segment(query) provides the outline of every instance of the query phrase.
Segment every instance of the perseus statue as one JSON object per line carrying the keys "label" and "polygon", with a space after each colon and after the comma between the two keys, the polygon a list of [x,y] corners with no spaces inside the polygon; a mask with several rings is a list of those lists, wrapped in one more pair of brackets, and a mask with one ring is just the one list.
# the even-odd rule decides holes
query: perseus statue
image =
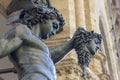
{"label": "perseus statue", "polygon": [[[87,31],[82,28],[79,28],[74,34],[72,38],[68,41],[58,46],[56,46],[52,48],[48,48],[48,47],[43,41],[43,39],[48,39],[52,36],[61,32],[65,23],[63,16],[60,14],[58,10],[51,6],[46,5],[46,3],[44,4],[39,0],[24,0],[29,2],[29,5],[32,5],[32,7],[28,7],[26,2],[22,7],[18,8],[17,9],[16,5],[19,6],[21,5],[18,0],[12,0],[7,10],[7,14],[11,14],[16,11],[22,9],[16,19],[14,16],[9,19],[9,24],[12,24],[13,28],[6,33],[0,40],[0,58],[2,58],[6,56],[8,56],[13,64],[15,70],[18,75],[19,80],[56,80],[56,77],[55,64],[65,57],[72,49],[75,49],[78,55],[78,62],[83,69],[89,65],[90,59],[97,51],[100,47],[101,42],[102,40],[102,36],[99,34],[92,31],[90,32]],[[15,2],[20,4],[12,4],[14,3],[13,1],[17,1],[18,2]],[[13,8],[14,6],[14,9],[11,8],[11,4]],[[32,1],[37,1],[33,3]],[[22,0],[20,0],[20,1],[24,1]]]}

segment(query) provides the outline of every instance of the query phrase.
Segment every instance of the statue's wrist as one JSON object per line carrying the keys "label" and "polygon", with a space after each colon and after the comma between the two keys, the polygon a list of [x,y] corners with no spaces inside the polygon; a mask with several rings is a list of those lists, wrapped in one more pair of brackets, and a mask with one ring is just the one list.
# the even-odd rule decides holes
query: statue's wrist
{"label": "statue's wrist", "polygon": [[74,47],[74,40],[72,38],[69,42],[70,45],[73,50]]}

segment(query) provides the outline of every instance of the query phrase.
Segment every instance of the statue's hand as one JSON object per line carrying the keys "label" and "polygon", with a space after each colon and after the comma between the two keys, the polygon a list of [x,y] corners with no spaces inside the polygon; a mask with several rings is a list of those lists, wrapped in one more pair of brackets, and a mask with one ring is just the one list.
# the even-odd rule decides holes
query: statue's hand
{"label": "statue's hand", "polygon": [[83,41],[83,35],[84,37],[83,33],[86,33],[86,30],[84,28],[80,27],[79,27],[74,34],[71,40],[73,48],[77,48]]}

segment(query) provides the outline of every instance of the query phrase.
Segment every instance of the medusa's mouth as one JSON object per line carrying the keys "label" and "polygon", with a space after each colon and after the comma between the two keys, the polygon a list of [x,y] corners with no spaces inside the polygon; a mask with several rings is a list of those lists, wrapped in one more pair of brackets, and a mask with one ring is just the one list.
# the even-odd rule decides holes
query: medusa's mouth
{"label": "medusa's mouth", "polygon": [[91,48],[87,46],[87,48],[89,51],[91,55],[95,55],[95,54],[97,50],[96,47],[94,51],[92,48]]}

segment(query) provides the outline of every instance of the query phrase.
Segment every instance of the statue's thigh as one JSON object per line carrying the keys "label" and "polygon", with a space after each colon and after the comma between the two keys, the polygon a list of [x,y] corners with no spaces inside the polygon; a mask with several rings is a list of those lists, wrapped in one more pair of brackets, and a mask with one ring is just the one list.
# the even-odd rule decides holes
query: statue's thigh
{"label": "statue's thigh", "polygon": [[31,73],[26,75],[20,80],[50,80],[48,79],[43,75],[38,73],[37,73]]}

